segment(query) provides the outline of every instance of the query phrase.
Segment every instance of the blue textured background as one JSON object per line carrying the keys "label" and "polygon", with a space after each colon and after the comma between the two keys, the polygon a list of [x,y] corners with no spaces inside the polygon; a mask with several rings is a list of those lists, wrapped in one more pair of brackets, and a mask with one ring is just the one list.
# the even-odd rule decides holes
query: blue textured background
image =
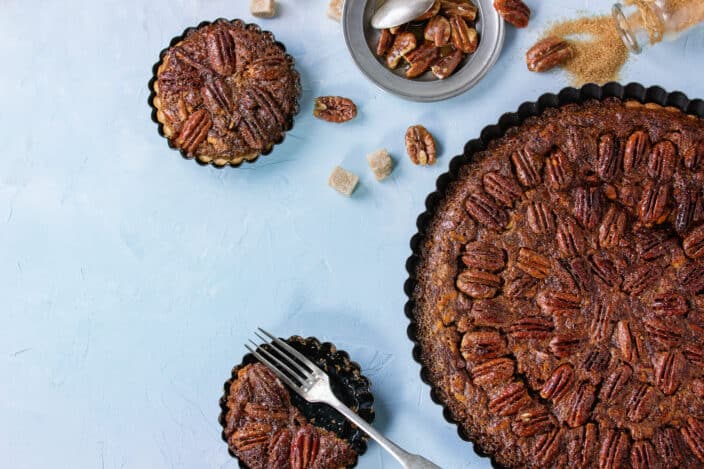
{"label": "blue textured background", "polygon": [[[297,60],[303,81],[302,111],[284,144],[252,166],[222,170],[200,167],[168,149],[150,118],[147,83],[160,50],[187,27],[218,16],[251,20],[247,0],[78,0],[56,1],[0,0],[0,305],[0,466],[10,468],[236,468],[220,438],[218,398],[232,366],[243,356],[243,344],[258,324],[280,334],[315,335],[349,351],[373,380],[379,428],[403,445],[434,458],[443,468],[488,467],[444,420],[419,378],[406,333],[403,286],[409,241],[426,196],[466,141],[522,102],[569,84],[561,73],[531,74],[524,67],[523,54],[550,21],[582,11],[608,11],[609,1],[528,2],[535,12],[529,28],[518,32],[509,27],[506,46],[497,65],[477,88],[451,101],[432,104],[408,103],[380,92],[364,79],[347,54],[339,24],[325,18],[327,0],[281,0],[277,19],[256,21],[279,38]],[[674,43],[661,45],[626,66],[622,77],[704,98],[704,32],[698,31]],[[402,152],[405,127],[422,122],[436,135],[442,150],[438,163],[432,168],[414,167]],[[360,117],[338,127],[311,118],[313,96],[343,94],[359,103]],[[331,169],[338,164],[361,175],[361,185],[350,200],[340,196],[325,185]],[[378,184],[368,169],[365,154],[386,146],[398,162],[391,179]],[[398,467],[374,444],[360,462],[359,468]]]}

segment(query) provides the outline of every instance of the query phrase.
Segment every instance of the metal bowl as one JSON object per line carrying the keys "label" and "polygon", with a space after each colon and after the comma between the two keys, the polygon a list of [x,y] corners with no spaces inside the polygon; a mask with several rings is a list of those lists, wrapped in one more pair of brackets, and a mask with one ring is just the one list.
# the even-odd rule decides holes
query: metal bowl
{"label": "metal bowl", "polygon": [[405,78],[402,70],[389,70],[382,59],[374,53],[380,32],[371,26],[371,18],[378,7],[385,0],[346,0],[342,20],[345,40],[351,56],[364,75],[380,88],[409,100],[427,102],[444,100],[458,95],[466,91],[478,83],[496,62],[503,47],[505,30],[503,21],[492,5],[492,0],[473,0],[478,8],[478,18],[476,26],[480,36],[480,42],[477,51],[466,58],[453,75],[443,80],[437,80],[429,72],[419,78],[411,79]]}

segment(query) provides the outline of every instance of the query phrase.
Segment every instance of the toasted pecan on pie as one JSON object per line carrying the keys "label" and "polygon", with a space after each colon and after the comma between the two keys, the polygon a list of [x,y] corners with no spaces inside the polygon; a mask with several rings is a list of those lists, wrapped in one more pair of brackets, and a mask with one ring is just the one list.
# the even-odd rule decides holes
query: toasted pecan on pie
{"label": "toasted pecan on pie", "polygon": [[155,95],[153,100],[158,121],[163,125],[163,132],[173,146],[189,157],[195,157],[201,162],[222,166],[227,164],[236,165],[245,160],[252,160],[269,151],[277,143],[283,140],[285,132],[293,126],[293,117],[299,110],[300,81],[291,58],[269,32],[263,32],[255,25],[247,25],[239,20],[219,20],[192,30],[180,41],[164,52],[153,87]]}
{"label": "toasted pecan on pie", "polygon": [[508,467],[622,468],[701,467],[704,463],[704,121],[669,108],[609,99],[551,109],[514,127],[461,167],[426,225],[412,298],[422,361],[438,395],[466,435],[497,462]]}

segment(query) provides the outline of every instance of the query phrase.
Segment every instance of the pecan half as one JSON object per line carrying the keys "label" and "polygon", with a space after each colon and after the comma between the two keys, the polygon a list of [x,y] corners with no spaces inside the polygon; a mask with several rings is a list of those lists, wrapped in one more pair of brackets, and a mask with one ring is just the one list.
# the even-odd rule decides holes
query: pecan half
{"label": "pecan half", "polygon": [[599,455],[599,469],[617,469],[623,467],[623,461],[629,450],[630,440],[626,432],[621,431],[614,429],[608,429],[603,437]]}
{"label": "pecan half", "polygon": [[226,29],[218,28],[206,35],[206,44],[209,61],[213,69],[220,75],[227,76],[234,74],[237,64],[234,38]]}
{"label": "pecan half", "polygon": [[502,270],[505,266],[505,253],[502,249],[492,244],[477,241],[469,243],[465,245],[464,252],[462,256],[462,260],[466,267],[484,270],[491,272],[497,272]]}
{"label": "pecan half", "polygon": [[250,78],[265,81],[278,79],[284,76],[289,71],[290,65],[288,61],[283,58],[262,58],[254,61],[247,67],[246,75]]}
{"label": "pecan half", "polygon": [[513,360],[509,358],[496,358],[485,362],[471,368],[471,374],[474,384],[486,388],[490,388],[505,382],[514,375],[515,369],[515,364]]}
{"label": "pecan half", "polygon": [[704,206],[701,195],[701,189],[688,188],[679,192],[675,195],[677,202],[675,219],[674,224],[676,230],[679,235],[685,235],[691,228],[695,222],[701,221],[702,215],[704,211]]}
{"label": "pecan half", "polygon": [[614,307],[611,303],[595,302],[592,308],[592,313],[593,317],[590,326],[590,336],[594,342],[602,342],[611,337],[613,326]]}
{"label": "pecan half", "polygon": [[521,0],[494,0],[494,7],[505,21],[518,28],[523,28],[527,26],[530,18],[531,12],[528,6]]}
{"label": "pecan half", "polygon": [[608,403],[621,397],[623,389],[630,380],[633,374],[632,368],[628,365],[624,363],[619,363],[615,368],[611,369],[602,386],[600,392],[600,400]]}
{"label": "pecan half", "polygon": [[507,314],[506,310],[498,303],[493,301],[473,301],[471,308],[471,316],[474,324],[480,327],[490,327],[499,328],[505,323]]}
{"label": "pecan half", "polygon": [[499,332],[493,331],[477,331],[466,333],[463,337],[460,346],[460,351],[465,360],[469,362],[480,362],[501,357],[507,354],[506,341]]}
{"label": "pecan half", "polygon": [[462,292],[475,299],[482,299],[493,298],[501,285],[501,278],[492,273],[475,269],[470,269],[461,273],[458,277],[456,283],[457,288]]}
{"label": "pecan half", "polygon": [[584,340],[583,338],[575,335],[568,335],[563,334],[553,337],[549,344],[549,349],[557,358],[565,358],[570,356],[578,350],[582,344]]}
{"label": "pecan half", "polygon": [[568,61],[573,55],[573,49],[569,42],[561,38],[554,36],[550,36],[539,41],[526,52],[526,62],[529,70],[535,72],[541,72],[549,70]]}
{"label": "pecan half", "polygon": [[683,327],[672,318],[666,322],[659,319],[652,319],[644,321],[644,326],[652,339],[666,347],[675,347],[681,339],[684,333]]}
{"label": "pecan half", "polygon": [[349,121],[356,117],[357,113],[357,108],[354,102],[348,98],[337,96],[325,96],[315,98],[313,114],[316,118],[334,123],[341,123]]}
{"label": "pecan half", "polygon": [[656,434],[655,442],[657,450],[662,460],[666,462],[672,467],[679,467],[685,459],[686,450],[680,434],[674,427],[664,427]]}
{"label": "pecan half", "polygon": [[238,112],[236,112],[237,104],[234,92],[231,86],[224,80],[216,77],[212,77],[204,81],[204,85],[201,90],[204,102],[213,115],[221,114],[224,115],[232,120],[233,126],[239,123]]}
{"label": "pecan half", "polygon": [[532,454],[536,461],[538,461],[542,467],[550,467],[550,464],[556,456],[560,449],[562,437],[561,438],[562,433],[560,429],[555,429],[548,433],[537,436],[535,444]]}
{"label": "pecan half", "polygon": [[516,201],[521,199],[523,195],[523,192],[513,177],[503,175],[497,172],[488,172],[482,177],[484,190],[500,203],[507,207],[512,207]]}
{"label": "pecan half", "polygon": [[704,224],[691,231],[689,235],[683,239],[683,247],[686,255],[694,260],[704,256]]}
{"label": "pecan half", "polygon": [[513,415],[531,403],[531,399],[526,390],[524,383],[518,381],[510,384],[502,388],[493,394],[488,406],[490,412],[496,415],[503,416]]}
{"label": "pecan half", "polygon": [[435,163],[436,159],[436,146],[434,138],[426,128],[420,125],[415,125],[408,128],[405,137],[406,150],[412,162],[417,165],[431,165]]}
{"label": "pecan half", "polygon": [[449,44],[451,33],[451,26],[449,21],[443,16],[438,15],[432,18],[427,24],[424,31],[424,36],[425,40],[433,43],[437,47],[441,47]]}
{"label": "pecan half", "polygon": [[272,437],[269,443],[268,452],[268,460],[267,467],[285,467],[288,465],[291,450],[292,436],[291,430],[287,429],[281,430]]}
{"label": "pecan half", "polygon": [[558,149],[556,149],[546,161],[545,168],[545,182],[549,188],[556,191],[565,189],[570,185],[572,178],[572,169],[565,153]]}
{"label": "pecan half", "polygon": [[669,181],[674,174],[677,158],[677,150],[674,144],[668,140],[663,140],[653,146],[648,162],[648,171],[650,176],[655,179],[662,181]]}
{"label": "pecan half", "polygon": [[392,69],[396,69],[398,66],[402,58],[417,47],[417,41],[415,35],[410,32],[402,32],[396,35],[393,43],[387,53],[386,58],[387,66]]}
{"label": "pecan half", "polygon": [[184,123],[178,136],[175,141],[175,145],[183,150],[189,155],[194,155],[199,146],[205,141],[212,126],[212,121],[210,116],[206,110],[200,109],[189,116]]}
{"label": "pecan half", "polygon": [[591,382],[595,385],[599,384],[603,378],[602,374],[608,367],[611,357],[609,351],[605,349],[597,349],[589,352],[585,357],[581,365],[583,372],[588,374]]}
{"label": "pecan half", "polygon": [[683,159],[685,167],[691,170],[699,170],[704,163],[704,140],[701,140],[688,148],[683,154]]}
{"label": "pecan half", "polygon": [[268,445],[272,428],[269,424],[258,422],[248,424],[234,432],[230,438],[230,443],[239,451],[247,451],[259,446]]}
{"label": "pecan half", "polygon": [[650,139],[648,133],[642,130],[637,130],[630,135],[626,143],[624,152],[623,165],[624,171],[627,175],[638,170],[639,167],[645,162],[650,150]]}
{"label": "pecan half", "polygon": [[544,279],[550,274],[551,268],[551,264],[550,259],[535,251],[525,248],[521,248],[519,251],[518,258],[516,266],[524,272],[533,277],[539,279]]}
{"label": "pecan half", "polygon": [[646,383],[642,383],[635,388],[630,396],[625,402],[626,415],[630,421],[639,422],[646,418],[652,411],[655,403],[656,395],[654,388]]}
{"label": "pecan half", "polygon": [[595,228],[599,225],[601,218],[604,203],[603,199],[603,195],[601,191],[598,187],[577,187],[574,192],[574,214],[576,218],[584,228],[591,230]]}
{"label": "pecan half", "polygon": [[642,223],[648,227],[665,222],[669,214],[670,184],[657,184],[651,181],[646,183],[639,206],[639,216]]}
{"label": "pecan half", "polygon": [[527,317],[516,320],[508,329],[508,333],[515,339],[540,339],[548,337],[550,335],[554,328],[553,322],[549,319],[538,317]]}
{"label": "pecan half", "polygon": [[483,193],[478,192],[469,195],[465,202],[465,207],[468,212],[476,221],[493,230],[499,232],[505,228],[509,221],[508,214],[495,203],[490,197]]}
{"label": "pecan half", "polygon": [[533,187],[540,183],[541,179],[540,173],[542,167],[542,163],[537,156],[525,149],[521,149],[516,151],[510,156],[518,179],[523,186],[528,187]]}
{"label": "pecan half", "polygon": [[533,232],[537,234],[551,234],[555,229],[555,219],[552,210],[544,204],[540,202],[536,202],[528,205],[526,215],[526,221]]}
{"label": "pecan half", "polygon": [[319,452],[320,439],[317,430],[309,424],[300,428],[293,437],[290,455],[290,463],[291,469],[306,469],[312,467]]}
{"label": "pecan half", "polygon": [[533,298],[536,292],[538,283],[536,279],[527,275],[521,274],[509,281],[505,287],[504,292],[508,298]]}
{"label": "pecan half", "polygon": [[622,320],[617,323],[615,333],[615,341],[620,351],[623,358],[627,361],[631,362],[635,360],[637,351],[636,348],[635,340],[632,335],[629,322],[625,320]]}
{"label": "pecan half", "polygon": [[597,426],[591,422],[578,429],[568,447],[569,463],[578,469],[584,469],[590,466],[596,459],[598,436]]}
{"label": "pecan half", "polygon": [[537,302],[544,312],[548,314],[557,316],[566,314],[577,313],[581,308],[581,297],[572,293],[555,291],[549,291],[540,295],[539,296]]}
{"label": "pecan half", "polygon": [[675,393],[683,378],[682,374],[685,366],[685,360],[681,352],[671,351],[666,353],[662,353],[657,356],[654,362],[655,374],[655,385],[666,395],[671,395]]}
{"label": "pecan half", "polygon": [[699,346],[691,345],[684,346],[683,353],[686,359],[700,367],[704,367],[704,352]]}
{"label": "pecan half", "polygon": [[617,175],[622,165],[621,160],[622,154],[620,146],[616,138],[613,134],[604,134],[599,138],[598,149],[597,174],[604,180],[609,181],[613,180]]}
{"label": "pecan half", "polygon": [[683,316],[687,314],[689,308],[686,297],[678,293],[671,292],[658,294],[653,298],[651,309],[656,315],[663,316]]}
{"label": "pecan half", "polygon": [[621,279],[616,267],[612,261],[605,255],[595,254],[589,257],[589,265],[594,275],[607,285],[610,286],[615,286],[621,284]]}
{"label": "pecan half", "polygon": [[631,463],[634,469],[649,469],[657,467],[658,463],[655,449],[650,441],[646,440],[641,440],[634,444],[631,451]]}
{"label": "pecan half", "polygon": [[660,279],[662,272],[661,268],[659,266],[651,264],[647,264],[640,267],[633,269],[630,273],[626,275],[623,284],[623,290],[630,295],[635,296],[640,294]]}
{"label": "pecan half", "polygon": [[436,63],[431,66],[431,73],[437,78],[441,80],[445,79],[454,73],[464,57],[465,56],[463,52],[455,49],[446,56],[439,59]]}
{"label": "pecan half", "polygon": [[582,382],[574,389],[569,397],[565,401],[565,422],[569,427],[574,428],[581,426],[588,420],[591,415],[592,409],[596,399],[594,386],[587,382]]}
{"label": "pecan half", "polygon": [[660,231],[648,230],[644,232],[637,232],[636,237],[637,241],[636,246],[638,253],[642,259],[649,260],[655,259],[666,254],[668,250],[667,247],[670,237],[666,232]]}
{"label": "pecan half", "polygon": [[616,207],[616,205],[611,205],[608,210],[603,219],[599,231],[599,243],[602,248],[607,249],[617,247],[624,233],[626,227],[627,217],[626,213]]}
{"label": "pecan half", "polygon": [[385,56],[392,46],[394,42],[395,38],[389,29],[382,29],[380,35],[377,45],[376,54],[379,56]]}
{"label": "pecan half", "polygon": [[519,412],[512,423],[511,427],[514,433],[520,437],[524,438],[546,433],[552,431],[555,427],[555,420],[545,407],[536,407]]}
{"label": "pecan half", "polygon": [[476,6],[470,2],[465,0],[441,0],[441,11],[447,15],[456,15],[461,17],[470,22],[476,19],[478,10]]}
{"label": "pecan half", "polygon": [[574,372],[571,366],[567,364],[563,364],[554,370],[552,374],[544,384],[540,392],[540,396],[545,399],[551,400],[554,402],[559,402],[566,394],[569,390],[573,382]]}
{"label": "pecan half", "polygon": [[451,41],[454,48],[468,54],[476,51],[479,43],[479,37],[475,28],[469,26],[465,20],[461,16],[455,15],[450,15],[449,22],[451,26]]}
{"label": "pecan half", "polygon": [[575,221],[570,218],[559,218],[558,223],[556,237],[559,253],[566,258],[575,257],[583,253],[585,249],[585,241],[584,236],[580,228]]}
{"label": "pecan half", "polygon": [[692,294],[696,294],[703,290],[704,290],[704,264],[700,261],[695,261],[681,269],[678,276],[682,285],[686,291]]}
{"label": "pecan half", "polygon": [[406,72],[406,78],[415,78],[426,72],[439,56],[440,52],[433,42],[426,41],[419,47],[404,56],[410,65],[410,66]]}
{"label": "pecan half", "polygon": [[697,458],[702,462],[704,462],[704,423],[701,421],[693,417],[688,417],[686,426],[681,428],[681,433],[684,441]]}

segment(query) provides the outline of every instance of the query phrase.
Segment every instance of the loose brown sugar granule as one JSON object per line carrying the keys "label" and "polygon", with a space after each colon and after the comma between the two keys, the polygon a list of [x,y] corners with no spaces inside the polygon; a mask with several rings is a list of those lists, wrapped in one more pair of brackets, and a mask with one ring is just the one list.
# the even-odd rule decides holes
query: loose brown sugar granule
{"label": "loose brown sugar granule", "polygon": [[553,24],[544,36],[557,36],[568,40],[574,46],[574,56],[562,66],[571,76],[572,82],[577,86],[592,82],[601,84],[618,79],[621,68],[628,59],[629,51],[621,39],[611,16],[600,16],[596,17],[585,17]]}

